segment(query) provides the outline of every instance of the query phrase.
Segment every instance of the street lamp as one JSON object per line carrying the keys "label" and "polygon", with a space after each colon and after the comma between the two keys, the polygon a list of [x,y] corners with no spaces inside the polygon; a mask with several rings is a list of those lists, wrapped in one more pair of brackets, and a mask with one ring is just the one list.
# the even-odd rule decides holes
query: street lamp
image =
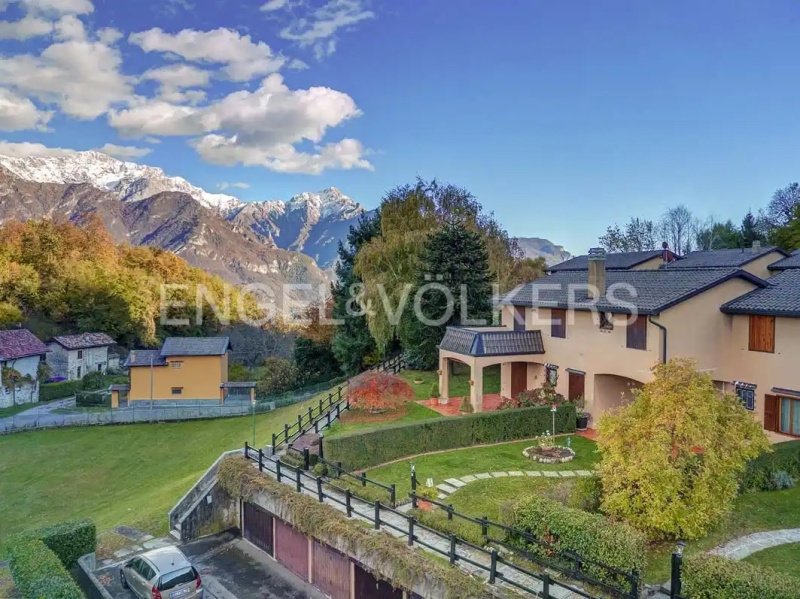
{"label": "street lamp", "polygon": [[555,441],[555,417],[557,409],[557,408],[556,404],[552,404],[551,408],[552,420],[552,437],[554,443]]}

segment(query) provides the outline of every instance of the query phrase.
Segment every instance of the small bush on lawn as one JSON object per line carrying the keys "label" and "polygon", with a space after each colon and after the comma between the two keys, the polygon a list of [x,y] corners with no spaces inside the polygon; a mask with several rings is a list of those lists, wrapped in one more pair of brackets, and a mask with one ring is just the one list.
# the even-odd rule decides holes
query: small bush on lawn
{"label": "small bush on lawn", "polygon": [[[552,429],[552,415],[549,407],[536,407],[516,410],[506,410],[456,417],[440,418],[419,422],[385,427],[371,431],[362,432],[325,439],[324,444],[326,458],[330,461],[340,461],[349,469],[363,469],[411,455],[483,444],[494,443],[534,437]],[[569,433],[575,430],[575,405],[567,404],[559,407],[555,415],[556,433]]]}
{"label": "small bush on lawn", "polygon": [[771,482],[770,486],[772,490],[780,490],[792,488],[794,487],[796,483],[795,479],[783,470],[772,472]]}
{"label": "small bush on lawn", "polygon": [[16,588],[25,599],[84,599],[84,595],[58,558],[41,540],[24,535],[11,544],[8,552],[10,560],[9,566]]}
{"label": "small bush on lawn", "polygon": [[721,557],[701,554],[687,557],[684,561],[682,572],[682,594],[695,599],[797,599],[800,594],[800,578],[791,576],[745,562],[735,561]]}
{"label": "small bush on lawn", "polygon": [[593,513],[599,513],[602,496],[602,486],[601,479],[596,475],[576,479],[572,488],[568,503],[570,507]]}
{"label": "small bush on lawn", "polygon": [[800,478],[800,441],[792,441],[773,445],[772,452],[764,454],[748,463],[741,480],[740,487],[741,491],[763,491],[774,490],[773,477],[776,472],[783,471],[794,479]]}
{"label": "small bush on lawn", "polygon": [[[559,503],[539,496],[532,496],[522,500],[513,507],[513,522],[515,527],[527,532],[537,539],[548,544],[550,549],[534,543],[527,543],[522,539],[515,539],[515,543],[532,553],[559,562],[559,556],[569,552],[576,554],[588,562],[600,563],[625,572],[641,572],[644,565],[646,542],[644,535],[626,524],[615,523],[600,515],[566,507]],[[629,585],[624,579],[605,568],[586,562],[583,569],[599,580],[625,588]]]}

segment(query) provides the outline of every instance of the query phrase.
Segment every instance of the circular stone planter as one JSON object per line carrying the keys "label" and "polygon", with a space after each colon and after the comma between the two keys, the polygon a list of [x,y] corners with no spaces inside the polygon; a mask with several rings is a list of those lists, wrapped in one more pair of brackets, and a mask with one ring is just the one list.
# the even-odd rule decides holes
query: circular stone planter
{"label": "circular stone planter", "polygon": [[522,453],[525,457],[531,460],[542,463],[549,464],[565,463],[573,460],[576,454],[571,448],[561,446],[557,446],[547,449],[543,449],[537,446],[527,447]]}

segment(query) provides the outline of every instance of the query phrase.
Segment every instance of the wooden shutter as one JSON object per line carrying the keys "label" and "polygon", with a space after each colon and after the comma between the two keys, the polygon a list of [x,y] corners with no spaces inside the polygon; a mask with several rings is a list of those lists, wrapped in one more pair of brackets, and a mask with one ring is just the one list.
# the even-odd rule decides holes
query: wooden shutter
{"label": "wooden shutter", "polygon": [[572,402],[578,398],[584,396],[585,384],[585,374],[573,372],[570,371],[568,381],[568,400]]}
{"label": "wooden shutter", "polygon": [[779,400],[778,396],[772,395],[765,395],[764,410],[764,417],[763,426],[765,430],[778,432],[779,428]]}
{"label": "wooden shutter", "polygon": [[647,316],[638,316],[633,323],[629,322],[626,331],[626,344],[627,348],[643,350],[647,350]]}
{"label": "wooden shutter", "polygon": [[775,335],[775,316],[750,315],[749,320],[749,350],[763,352],[774,353]]}
{"label": "wooden shutter", "polygon": [[553,308],[551,311],[551,337],[566,338],[566,310]]}

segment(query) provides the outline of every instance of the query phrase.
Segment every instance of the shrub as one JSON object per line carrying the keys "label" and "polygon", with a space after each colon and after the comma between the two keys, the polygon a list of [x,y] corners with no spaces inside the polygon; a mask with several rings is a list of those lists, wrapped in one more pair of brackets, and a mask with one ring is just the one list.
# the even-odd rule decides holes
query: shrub
{"label": "shrub", "polygon": [[438,382],[434,382],[431,386],[430,395],[431,398],[437,398],[440,396],[440,392]]}
{"label": "shrub", "polygon": [[281,393],[298,387],[299,376],[296,365],[288,359],[276,357],[268,357],[264,363],[264,373],[260,380],[256,381],[256,391],[262,395],[272,395]]}
{"label": "shrub", "polygon": [[317,462],[314,466],[312,470],[313,474],[317,477],[319,477],[327,475],[328,471],[327,465],[322,462]]}
{"label": "shrub", "polygon": [[569,499],[569,506],[578,509],[594,513],[599,513],[602,496],[602,484],[599,476],[594,475],[577,479],[573,485]]}
{"label": "shrub", "polygon": [[411,511],[419,522],[424,525],[446,534],[454,534],[480,547],[486,545],[486,540],[483,536],[480,525],[456,517],[452,520],[447,519],[447,511],[437,508],[431,511],[422,510],[420,509]]}
{"label": "shrub", "polygon": [[795,577],[740,561],[735,561],[717,556],[699,554],[699,555],[685,557],[682,570],[683,595],[696,599],[797,599],[800,586],[800,578]]}
{"label": "shrub", "polygon": [[361,483],[348,477],[346,478],[339,478],[329,482],[329,486],[343,492],[349,489],[352,495],[360,498],[372,503],[379,501],[384,505],[390,505],[391,498],[388,490],[372,485],[362,486]]}
{"label": "shrub", "polygon": [[96,526],[91,520],[77,520],[54,525],[39,530],[35,534],[50,550],[54,552],[64,566],[69,569],[75,566],[79,558],[86,554],[95,552],[96,546]]}
{"label": "shrub", "polygon": [[83,599],[84,595],[58,558],[41,540],[25,535],[11,544],[8,550],[10,571],[15,585],[21,596],[27,599]]}
{"label": "shrub", "polygon": [[[413,423],[390,426],[374,430],[329,438],[324,441],[326,459],[330,461],[341,461],[349,470],[369,468],[386,462],[416,454],[534,437],[552,428],[552,415],[548,406],[474,414],[457,417],[440,418]],[[555,417],[557,433],[570,433],[575,431],[575,408],[569,403],[558,408]]]}
{"label": "shrub", "polygon": [[576,554],[588,562],[584,564],[585,571],[599,580],[626,588],[627,582],[607,569],[590,562],[601,563],[625,572],[640,572],[644,565],[646,542],[644,535],[626,524],[612,522],[603,516],[564,506],[556,501],[537,496],[529,496],[513,506],[513,522],[515,527],[527,532],[537,539],[548,543],[551,550],[534,543],[527,543],[522,539],[513,539],[514,543],[521,546],[534,555],[559,561],[559,555],[569,552]]}
{"label": "shrub", "polygon": [[79,387],[79,381],[64,381],[62,382],[41,384],[39,392],[39,401],[49,401],[74,396]]}
{"label": "shrub", "polygon": [[771,490],[780,490],[792,488],[794,487],[796,482],[795,479],[783,470],[772,472],[771,483]]}
{"label": "shrub", "polygon": [[390,411],[395,411],[414,398],[414,391],[408,383],[398,376],[382,372],[368,371],[353,379],[348,386],[348,396],[351,409],[364,411],[372,413],[380,413]]}
{"label": "shrub", "polygon": [[772,481],[774,472],[783,471],[796,480],[800,477],[800,441],[791,441],[773,445],[772,452],[764,454],[748,463],[740,484],[741,491],[762,491],[773,490]]}
{"label": "shrub", "polygon": [[80,383],[79,387],[84,390],[98,390],[108,386],[106,384],[106,378],[104,374],[100,372],[90,372],[83,377],[79,382]]}

